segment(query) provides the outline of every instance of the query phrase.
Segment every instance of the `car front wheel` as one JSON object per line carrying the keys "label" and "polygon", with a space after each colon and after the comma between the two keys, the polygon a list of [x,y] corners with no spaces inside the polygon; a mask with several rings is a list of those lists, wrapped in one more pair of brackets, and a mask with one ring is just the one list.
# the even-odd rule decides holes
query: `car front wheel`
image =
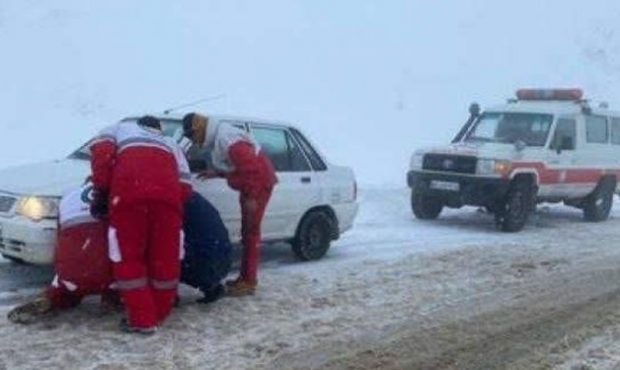
{"label": "car front wheel", "polygon": [[322,211],[312,211],[304,216],[297,230],[297,234],[292,243],[292,249],[295,255],[300,259],[304,261],[317,260],[323,257],[327,252],[330,247],[333,233],[332,231],[333,223],[329,215]]}
{"label": "car front wheel", "polygon": [[531,200],[529,183],[526,181],[516,181],[511,186],[507,193],[504,201],[499,206],[495,214],[495,219],[497,227],[504,232],[516,232],[522,230],[526,223],[531,209]]}

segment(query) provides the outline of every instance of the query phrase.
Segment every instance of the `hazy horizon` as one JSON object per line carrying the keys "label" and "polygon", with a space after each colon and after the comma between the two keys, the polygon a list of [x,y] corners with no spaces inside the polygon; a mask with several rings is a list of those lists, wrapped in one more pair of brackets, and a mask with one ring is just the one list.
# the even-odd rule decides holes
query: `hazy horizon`
{"label": "hazy horizon", "polygon": [[333,163],[353,166],[361,184],[404,186],[409,156],[415,148],[447,142],[466,119],[468,103],[478,101],[482,107],[504,101],[519,87],[541,86],[582,87],[588,98],[608,101],[612,109],[620,106],[620,92],[613,88],[620,83],[619,3],[612,1],[591,1],[586,8],[578,1],[523,2],[451,1],[432,3],[417,1],[261,1],[129,1],[87,2],[74,0],[43,3],[33,0],[4,0],[0,6],[1,83],[4,88],[0,94],[2,141],[0,148],[0,167],[63,157],[100,128],[125,116],[154,112],[209,96],[223,94],[227,97],[194,108],[199,111],[269,118],[293,122],[304,130]]}

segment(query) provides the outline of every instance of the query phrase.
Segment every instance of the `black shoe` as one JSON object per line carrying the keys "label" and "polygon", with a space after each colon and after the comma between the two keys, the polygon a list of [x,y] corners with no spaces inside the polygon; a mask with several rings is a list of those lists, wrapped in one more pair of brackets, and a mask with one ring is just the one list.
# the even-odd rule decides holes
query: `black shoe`
{"label": "black shoe", "polygon": [[123,318],[120,323],[120,330],[126,333],[133,333],[148,336],[155,334],[157,330],[157,326],[150,327],[144,328],[130,326],[127,319]]}
{"label": "black shoe", "polygon": [[204,304],[206,304],[214,302],[221,298],[225,295],[225,289],[223,285],[219,284],[207,291],[203,291],[204,295],[204,297],[197,300],[196,302]]}

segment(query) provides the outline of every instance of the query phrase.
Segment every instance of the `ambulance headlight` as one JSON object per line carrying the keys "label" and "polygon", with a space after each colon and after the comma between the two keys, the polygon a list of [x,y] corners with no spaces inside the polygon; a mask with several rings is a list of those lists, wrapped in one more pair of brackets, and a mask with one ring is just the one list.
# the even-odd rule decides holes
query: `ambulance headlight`
{"label": "ambulance headlight", "polygon": [[21,199],[17,208],[17,213],[34,221],[39,221],[43,219],[53,219],[58,217],[58,202],[57,198],[29,196]]}
{"label": "ambulance headlight", "polygon": [[499,175],[504,176],[509,174],[511,169],[511,162],[503,160],[485,159],[478,159],[476,169],[476,174],[483,175]]}

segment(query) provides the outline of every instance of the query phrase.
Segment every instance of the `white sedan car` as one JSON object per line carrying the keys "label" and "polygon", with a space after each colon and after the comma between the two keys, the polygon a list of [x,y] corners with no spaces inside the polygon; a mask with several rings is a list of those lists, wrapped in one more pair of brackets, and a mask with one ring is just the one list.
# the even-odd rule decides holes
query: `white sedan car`
{"label": "white sedan car", "polygon": [[[288,124],[226,116],[209,116],[209,120],[225,121],[249,131],[260,144],[273,163],[279,179],[267,209],[262,229],[263,239],[267,242],[283,241],[290,242],[294,253],[302,260],[319,259],[326,253],[332,241],[351,228],[358,209],[356,181],[352,169],[330,164],[298,129]],[[90,173],[89,153],[85,145],[67,158],[55,161],[9,168],[0,171],[0,254],[8,259],[36,264],[50,264],[53,260],[57,226],[58,211],[57,204],[63,193],[80,185]],[[224,179],[213,179],[208,181],[194,180],[194,189],[207,198],[219,211],[234,242],[240,241],[240,210],[237,193],[229,188]],[[206,156],[197,148],[190,148],[188,160],[192,171],[199,171],[210,166]],[[166,135],[181,136],[181,116],[160,116]]]}

